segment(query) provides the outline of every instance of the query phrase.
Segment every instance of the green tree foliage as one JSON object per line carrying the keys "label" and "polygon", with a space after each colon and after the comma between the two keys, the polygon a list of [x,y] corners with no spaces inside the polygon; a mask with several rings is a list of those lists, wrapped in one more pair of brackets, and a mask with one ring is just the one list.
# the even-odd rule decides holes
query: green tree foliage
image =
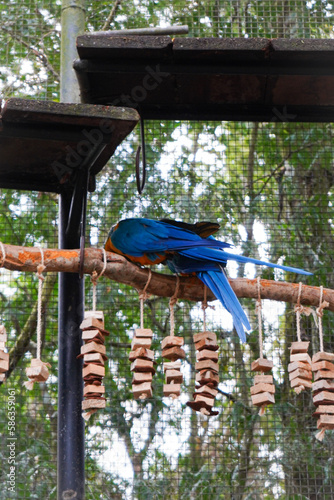
{"label": "green tree foliage", "polygon": [[[250,362],[258,356],[257,330],[253,301],[242,301],[254,326],[246,346],[240,345],[228,319],[219,308],[208,313],[208,327],[218,333],[220,347],[220,393],[217,399],[218,417],[208,420],[190,411],[185,404],[193,394],[195,354],[191,336],[202,328],[202,311],[196,304],[180,301],[176,308],[176,332],[184,336],[186,345],[185,380],[182,398],[173,403],[161,397],[163,380],[160,341],[169,331],[168,301],[151,296],[145,304],[145,325],[154,330],[153,347],[158,353],[153,399],[137,402],[132,400],[128,355],[133,329],[140,324],[138,293],[126,286],[100,278],[98,285],[98,307],[104,310],[110,337],[107,342],[108,360],[106,377],[107,409],[94,415],[86,428],[86,499],[106,498],[173,499],[320,498],[332,498],[332,437],[330,432],[322,444],[315,441],[316,422],[312,417],[313,405],[310,393],[297,396],[290,390],[288,378],[289,345],[295,338],[294,312],[290,306],[264,307],[265,353],[275,363],[276,404],[260,419],[250,401]],[[216,220],[222,225],[218,237],[232,243],[244,254],[307,268],[315,273],[305,283],[333,287],[333,224],[331,215],[333,202],[332,125],[278,123],[273,112],[273,121],[265,124],[221,122],[146,122],[147,183],[141,199],[136,193],[134,160],[139,138],[138,129],[120,146],[97,180],[97,189],[89,198],[89,245],[102,246],[112,223],[129,216],[172,217],[192,222],[202,219]],[[43,328],[43,359],[50,362],[52,378],[29,393],[21,387],[25,379],[24,369],[36,352],[35,323],[31,319],[31,311],[37,300],[37,278],[28,274],[4,272],[0,281],[0,316],[9,334],[9,347],[14,349],[19,335],[28,330],[31,335],[7,384],[1,386],[0,423],[6,425],[7,387],[14,388],[17,394],[16,413],[18,489],[19,498],[56,498],[57,346],[57,283],[51,281]],[[133,1],[109,2],[87,1],[87,30],[100,30],[115,6],[109,27],[117,29],[163,24],[189,24],[191,36],[241,36],[328,37],[330,5],[324,2],[213,1],[201,2]],[[59,37],[60,2],[36,2],[28,0],[19,15],[16,2],[3,2],[0,6],[2,29],[0,87],[3,95],[58,99]],[[49,194],[0,190],[1,242],[20,245],[57,246],[57,198]],[[302,318],[303,338],[311,340],[311,353],[318,350],[317,330],[312,318]],[[325,348],[333,351],[331,336],[332,315],[324,313]],[[231,276],[256,276],[252,266],[230,266]],[[261,276],[296,281],[300,277],[264,270]],[[91,283],[86,279],[86,309],[91,305]],[[112,455],[122,451],[126,459],[116,465]],[[7,451],[5,446],[1,448],[1,460],[6,463]],[[3,483],[7,471],[1,470]]]}

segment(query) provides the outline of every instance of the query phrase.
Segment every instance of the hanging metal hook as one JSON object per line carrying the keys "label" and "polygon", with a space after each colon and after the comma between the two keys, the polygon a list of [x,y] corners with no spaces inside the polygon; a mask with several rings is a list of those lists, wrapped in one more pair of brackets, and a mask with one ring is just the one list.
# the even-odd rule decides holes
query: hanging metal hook
{"label": "hanging metal hook", "polygon": [[[136,176],[137,190],[140,196],[142,193],[145,185],[146,177],[146,161],[145,140],[144,121],[141,115],[140,120],[141,142],[141,146],[138,146],[136,157]],[[140,178],[140,152],[142,152],[142,178]]]}

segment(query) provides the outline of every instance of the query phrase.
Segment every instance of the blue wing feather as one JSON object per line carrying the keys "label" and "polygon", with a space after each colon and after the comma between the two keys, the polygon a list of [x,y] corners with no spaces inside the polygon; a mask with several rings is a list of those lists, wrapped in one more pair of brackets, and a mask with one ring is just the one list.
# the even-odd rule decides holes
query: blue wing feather
{"label": "blue wing feather", "polygon": [[119,222],[117,229],[110,235],[113,243],[117,249],[124,253],[135,256],[139,256],[150,253],[160,253],[174,251],[178,251],[188,248],[197,248],[203,246],[209,246],[214,248],[231,247],[228,243],[218,241],[211,237],[204,239],[191,231],[162,222],[141,218],[143,219],[127,219]]}

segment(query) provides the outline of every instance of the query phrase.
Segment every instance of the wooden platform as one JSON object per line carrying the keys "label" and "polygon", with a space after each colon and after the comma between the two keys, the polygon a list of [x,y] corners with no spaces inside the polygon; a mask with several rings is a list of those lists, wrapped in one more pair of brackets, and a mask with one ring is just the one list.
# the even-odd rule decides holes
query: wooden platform
{"label": "wooden platform", "polygon": [[[58,192],[73,188],[77,171],[83,168],[91,167],[90,190],[94,190],[94,178],[113,154],[116,148],[135,126],[139,118],[138,114],[134,109],[120,108],[82,104],[70,104],[12,98],[4,104],[0,117],[0,188],[20,189]],[[90,159],[86,161],[88,154]]]}
{"label": "wooden platform", "polygon": [[334,40],[312,39],[256,39],[234,38],[227,39],[207,38],[171,38],[167,36],[112,36],[88,34],[77,37],[77,46],[80,59],[73,63],[77,73],[83,102],[88,103],[136,107],[144,118],[161,119],[244,120],[257,121],[334,121]]}

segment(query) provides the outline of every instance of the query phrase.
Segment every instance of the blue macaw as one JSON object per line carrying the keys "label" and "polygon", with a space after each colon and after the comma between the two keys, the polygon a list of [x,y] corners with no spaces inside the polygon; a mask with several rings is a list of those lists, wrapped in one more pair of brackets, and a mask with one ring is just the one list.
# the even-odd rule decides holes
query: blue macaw
{"label": "blue macaw", "polygon": [[105,245],[105,249],[122,255],[135,263],[142,265],[166,264],[175,273],[190,274],[194,272],[212,292],[228,312],[232,315],[235,328],[241,340],[246,341],[245,329],[252,330],[249,321],[227,279],[225,269],[228,260],[233,260],[238,262],[258,264],[306,275],[311,275],[312,273],[300,269],[267,262],[231,253],[226,251],[231,245],[213,238],[212,234],[219,230],[219,224],[208,222],[200,222],[192,224],[164,219],[157,221],[145,218],[132,218],[122,220],[112,227]]}

